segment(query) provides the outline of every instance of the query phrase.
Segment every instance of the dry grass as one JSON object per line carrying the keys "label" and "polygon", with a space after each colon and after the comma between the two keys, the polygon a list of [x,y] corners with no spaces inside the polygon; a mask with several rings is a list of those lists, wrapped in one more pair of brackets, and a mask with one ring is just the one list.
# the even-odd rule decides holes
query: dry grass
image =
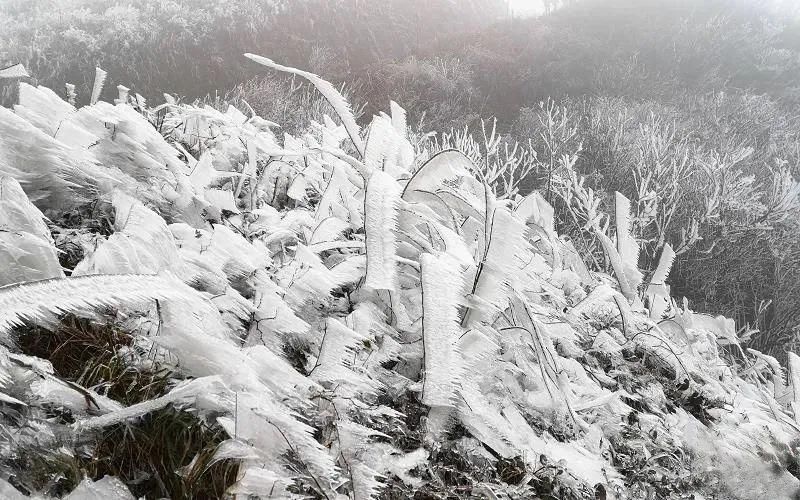
{"label": "dry grass", "polygon": [[185,499],[222,498],[226,489],[235,482],[238,471],[238,463],[230,461],[211,462],[217,446],[228,437],[220,426],[204,422],[188,412],[168,407],[149,414],[132,424],[123,423],[106,429],[100,434],[92,455],[80,459],[82,469],[95,479],[112,474],[125,482],[136,497]]}
{"label": "dry grass", "polygon": [[[15,481],[23,490],[59,495],[71,491],[84,476],[97,480],[106,475],[116,476],[125,482],[135,496],[146,498],[222,498],[228,487],[235,482],[239,463],[232,461],[210,463],[217,446],[228,437],[219,425],[201,420],[191,413],[167,406],[134,421],[117,424],[89,437],[83,446],[72,454],[32,449],[20,450],[15,469],[25,471]],[[156,363],[138,363],[131,335],[112,322],[100,323],[68,314],[52,330],[29,326],[16,330],[14,337],[17,345],[23,353],[49,360],[59,377],[95,390],[125,405],[131,405],[161,396],[168,391],[177,376],[171,370]],[[59,415],[69,420],[70,415]]]}

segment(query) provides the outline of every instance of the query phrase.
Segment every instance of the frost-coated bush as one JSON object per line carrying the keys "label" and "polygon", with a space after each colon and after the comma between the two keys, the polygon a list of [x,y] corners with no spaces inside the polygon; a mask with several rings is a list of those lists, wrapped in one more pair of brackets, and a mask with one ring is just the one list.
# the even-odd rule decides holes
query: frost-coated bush
{"label": "frost-coated bush", "polygon": [[[643,248],[640,265],[646,270],[653,271],[662,247],[667,243],[673,246],[678,258],[673,278],[676,294],[690,297],[700,310],[723,312],[754,332],[753,343],[783,359],[792,330],[800,320],[787,312],[798,308],[796,289],[800,269],[795,258],[800,237],[800,186],[797,181],[797,132],[792,120],[768,97],[717,94],[709,97],[699,97],[674,106],[615,98],[596,98],[542,103],[539,107],[523,110],[515,126],[515,136],[529,139],[540,164],[535,170],[535,185],[546,193],[554,178],[558,189],[553,201],[560,230],[572,236],[587,261],[602,269],[601,256],[592,240],[584,237],[584,222],[576,221],[569,206],[564,203],[581,177],[601,210],[613,212],[613,192],[620,191],[632,200],[633,231]],[[551,151],[557,151],[571,162],[553,163]]]}

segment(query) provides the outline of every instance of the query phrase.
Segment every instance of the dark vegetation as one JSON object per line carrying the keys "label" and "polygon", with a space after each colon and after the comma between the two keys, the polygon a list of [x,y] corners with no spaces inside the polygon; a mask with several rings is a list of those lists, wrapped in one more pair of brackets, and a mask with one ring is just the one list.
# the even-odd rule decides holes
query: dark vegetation
{"label": "dark vegetation", "polygon": [[91,88],[94,66],[100,66],[109,73],[108,96],[113,96],[116,84],[123,84],[149,98],[160,98],[163,91],[193,98],[225,91],[250,77],[261,73],[241,57],[244,52],[265,53],[282,62],[307,67],[334,79],[348,79],[352,71],[370,63],[404,57],[451,35],[476,29],[496,19],[500,0],[467,0],[456,3],[445,0],[388,0],[379,2],[316,0],[171,0],[143,0],[135,2],[100,0],[8,0],[0,4],[0,61],[22,61],[39,83],[60,91],[66,81],[75,84],[79,95],[86,100]]}
{"label": "dark vegetation", "polygon": [[[226,490],[236,481],[237,463],[224,460],[214,463],[210,461],[219,445],[228,436],[221,427],[170,405],[133,421],[119,423],[86,436],[85,442],[74,449],[63,448],[44,453],[40,447],[19,453],[12,467],[25,473],[9,479],[18,489],[30,493],[42,492],[58,496],[70,493],[85,476],[97,481],[108,474],[120,478],[137,498],[221,498]],[[167,393],[177,374],[148,358],[148,354],[133,344],[133,337],[113,322],[94,322],[68,315],[52,328],[28,326],[17,329],[14,340],[22,353],[47,359],[52,363],[54,374],[67,381],[93,390],[127,406],[157,398]],[[53,409],[51,417],[73,423],[74,418],[64,409]],[[86,405],[89,410],[98,405],[87,392]]]}

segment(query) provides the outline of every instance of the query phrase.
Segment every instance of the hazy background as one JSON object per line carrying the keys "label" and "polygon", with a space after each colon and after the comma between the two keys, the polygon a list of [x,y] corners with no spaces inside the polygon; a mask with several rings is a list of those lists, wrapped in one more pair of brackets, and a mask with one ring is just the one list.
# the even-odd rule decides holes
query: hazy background
{"label": "hazy background", "polygon": [[[693,308],[733,316],[740,327],[761,330],[753,336],[753,345],[781,357],[785,349],[800,349],[800,235],[797,213],[780,187],[800,175],[800,27],[796,2],[727,0],[575,0],[563,2],[484,0],[143,0],[0,0],[0,68],[21,61],[37,83],[62,92],[66,81],[77,85],[79,101],[86,102],[97,65],[110,74],[105,97],[111,99],[120,83],[158,104],[163,92],[214,103],[247,101],[260,114],[291,131],[301,129],[326,109],[302,82],[267,73],[240,55],[251,51],[319,74],[341,86],[365,122],[393,99],[409,109],[409,122],[418,133],[464,128],[480,134],[482,120],[495,119],[504,141],[553,162],[562,154],[577,154],[576,168],[604,201],[617,189],[636,201],[647,197],[633,172],[651,171],[660,210],[673,210],[668,221],[648,223],[641,233],[645,249],[642,265],[647,268],[666,240],[676,246],[691,240],[670,276],[675,296],[687,295]],[[558,224],[580,244],[580,232],[561,217]],[[527,190],[544,187],[540,171],[526,183]],[[5,104],[12,104],[13,92],[5,89]]]}

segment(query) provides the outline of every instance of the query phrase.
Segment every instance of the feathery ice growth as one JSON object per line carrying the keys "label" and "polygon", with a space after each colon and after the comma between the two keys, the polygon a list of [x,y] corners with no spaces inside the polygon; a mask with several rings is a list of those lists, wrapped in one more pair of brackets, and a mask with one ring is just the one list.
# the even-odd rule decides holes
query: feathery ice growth
{"label": "feathery ice growth", "polygon": [[800,489],[800,357],[790,353],[788,370],[768,355],[742,348],[731,320],[695,313],[670,297],[667,281],[674,253],[666,244],[657,270],[647,280],[637,266],[639,248],[630,231],[630,203],[618,193],[615,214],[590,228],[605,252],[611,275],[589,269],[570,242],[556,233],[553,209],[540,194],[498,196],[479,167],[458,150],[428,151],[409,134],[404,110],[394,102],[362,132],[345,98],[318,76],[248,54],[254,62],[308,79],[324,96],[336,114],[293,137],[251,112],[180,103],[171,97],[154,108],[123,86],[115,103],[99,101],[105,74],[99,69],[91,104],[78,108],[49,89],[20,84],[18,106],[0,109],[0,491],[2,498],[83,498],[189,497],[370,499],[519,498],[612,499],[693,498],[792,499]]}

